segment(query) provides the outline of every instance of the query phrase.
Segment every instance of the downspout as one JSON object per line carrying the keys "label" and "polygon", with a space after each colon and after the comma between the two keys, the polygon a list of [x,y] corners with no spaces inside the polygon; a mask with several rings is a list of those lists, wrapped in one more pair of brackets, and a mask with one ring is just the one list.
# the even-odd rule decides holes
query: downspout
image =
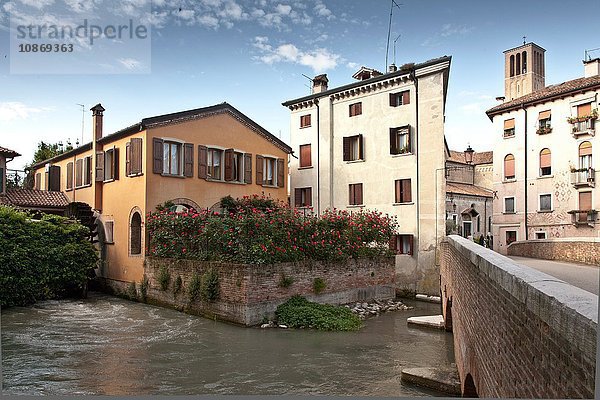
{"label": "downspout", "polygon": [[524,179],[524,211],[525,209],[524,216],[525,236],[525,240],[528,240],[528,225],[527,221],[528,211],[528,154],[528,148],[527,143],[528,145],[527,134],[527,111],[523,102],[522,107],[524,111],[524,163],[525,174]]}
{"label": "downspout", "polygon": [[332,209],[334,208],[334,185],[333,180],[334,158],[334,133],[333,102],[333,98],[334,97],[330,96],[329,109],[329,116],[330,122],[329,131],[330,141],[329,145],[330,151],[330,164],[329,166],[330,170],[329,179],[330,199],[330,203],[329,208]]}
{"label": "downspout", "polygon": [[[420,197],[419,170],[419,101],[419,97],[418,80],[416,75],[414,67],[411,72],[411,75],[414,80],[415,88],[415,98],[416,118],[415,131],[414,135],[415,139],[416,169],[416,192],[417,196],[416,201],[416,211],[417,245],[417,249],[413,250],[417,255],[418,260],[418,251],[420,239]],[[439,200],[436,197],[436,207]],[[438,216],[436,214],[436,225]],[[436,238],[436,244],[437,242],[437,236]]]}
{"label": "downspout", "polygon": [[315,103],[317,110],[317,215],[320,215],[320,193],[321,195],[320,186],[320,116],[319,99],[315,99]]}

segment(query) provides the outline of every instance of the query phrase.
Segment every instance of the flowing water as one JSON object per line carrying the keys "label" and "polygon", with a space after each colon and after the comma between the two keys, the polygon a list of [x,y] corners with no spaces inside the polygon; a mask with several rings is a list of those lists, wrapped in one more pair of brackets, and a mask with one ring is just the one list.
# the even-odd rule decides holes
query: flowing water
{"label": "flowing water", "polygon": [[366,321],[366,325],[359,332],[324,332],[304,330],[245,328],[91,292],[88,299],[41,302],[32,307],[3,309],[1,316],[2,394],[61,395],[74,394],[123,395],[173,394],[236,394],[259,395],[275,394],[393,396],[431,396],[437,393],[400,383],[400,370],[407,367],[450,365],[454,360],[451,333],[407,326],[406,320],[408,316],[439,314],[440,305],[405,301],[416,308],[409,311],[390,312]]}

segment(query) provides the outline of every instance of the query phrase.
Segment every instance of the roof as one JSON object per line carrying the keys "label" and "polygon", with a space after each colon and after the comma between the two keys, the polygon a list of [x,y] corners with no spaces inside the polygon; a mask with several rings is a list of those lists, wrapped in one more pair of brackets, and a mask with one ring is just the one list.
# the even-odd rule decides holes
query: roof
{"label": "roof", "polygon": [[545,88],[496,106],[486,111],[486,113],[491,121],[493,116],[525,106],[533,105],[564,97],[575,92],[583,92],[600,88],[600,75],[575,79],[558,84],[545,87]]}
{"label": "roof", "polygon": [[69,204],[69,200],[63,192],[48,191],[32,189],[8,189],[0,201],[4,204],[22,208],[44,209],[51,208],[64,208]]}
{"label": "roof", "polygon": [[374,83],[407,74],[415,70],[441,63],[451,61],[451,56],[445,56],[434,59],[418,64],[408,63],[399,67],[398,71],[384,74],[368,79],[355,82],[321,92],[286,101],[282,105],[286,107],[290,106],[294,104],[326,96],[350,89]]}
{"label": "roof", "polygon": [[[487,164],[493,164],[493,151],[486,151],[484,152],[473,152],[473,160],[472,165]],[[466,164],[464,152],[454,151],[456,150],[449,150],[450,155],[447,161],[459,163]]]}
{"label": "roof", "polygon": [[[226,113],[231,115],[240,122],[290,155],[292,151],[291,147],[268,131],[234,107],[228,103],[225,102],[217,105],[150,117],[142,119],[141,121],[99,139],[98,143],[105,144],[144,130],[167,125],[175,124],[219,114]],[[58,161],[91,149],[93,143],[89,143],[50,159],[37,163],[31,167],[37,168],[49,162]]]}
{"label": "roof", "polygon": [[1,154],[7,157],[16,157],[22,155],[13,150],[6,148],[0,146],[0,154]]}
{"label": "roof", "polygon": [[351,76],[355,79],[362,80],[361,77],[364,73],[368,73],[372,76],[371,77],[375,76],[379,76],[383,74],[383,73],[373,68],[370,68],[365,66],[361,66],[361,68]]}
{"label": "roof", "polygon": [[446,182],[446,193],[460,194],[465,195],[473,196],[486,197],[493,198],[493,191],[479,186],[464,183]]}

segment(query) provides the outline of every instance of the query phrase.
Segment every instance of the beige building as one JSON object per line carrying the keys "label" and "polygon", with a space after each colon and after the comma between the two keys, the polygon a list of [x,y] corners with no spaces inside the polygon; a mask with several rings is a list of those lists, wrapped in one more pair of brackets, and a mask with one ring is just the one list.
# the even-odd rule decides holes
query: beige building
{"label": "beige building", "polygon": [[[493,223],[494,249],[505,255],[507,245],[516,240],[579,237],[597,237],[599,233],[598,211],[600,207],[600,193],[596,185],[596,170],[599,166],[596,154],[600,145],[596,136],[600,82],[600,59],[584,61],[584,77],[545,87],[539,83],[544,83],[544,51],[537,45],[531,43],[506,51],[505,81],[507,82],[504,103],[487,110],[487,115],[493,122],[495,135],[494,158],[494,188],[495,194]],[[513,55],[515,68],[521,66],[522,76],[518,76],[513,69]],[[523,67],[523,53],[528,63]]]}
{"label": "beige building", "polygon": [[290,158],[291,205],[320,213],[333,208],[357,211],[363,208],[380,211],[397,217],[400,226],[399,233],[390,243],[397,253],[396,262],[398,281],[407,283],[405,289],[439,295],[439,275],[436,265],[436,240],[444,235],[444,166],[445,160],[444,127],[444,114],[451,57],[444,57],[418,64],[407,64],[397,69],[393,64],[386,74],[364,66],[353,76],[357,81],[340,87],[329,89],[327,76],[321,74],[313,79],[313,91],[311,95],[284,102],[291,112],[291,145],[298,158]]}

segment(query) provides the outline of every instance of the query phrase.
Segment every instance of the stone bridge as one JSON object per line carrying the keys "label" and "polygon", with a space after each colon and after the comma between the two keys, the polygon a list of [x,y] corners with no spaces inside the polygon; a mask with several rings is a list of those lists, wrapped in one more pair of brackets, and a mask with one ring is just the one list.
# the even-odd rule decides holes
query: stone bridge
{"label": "stone bridge", "polygon": [[463,395],[467,397],[542,398],[593,398],[595,389],[598,307],[598,297],[541,272],[515,264],[512,260],[459,236],[449,236],[442,244],[441,283],[445,328],[453,331],[456,363],[458,368]]}

